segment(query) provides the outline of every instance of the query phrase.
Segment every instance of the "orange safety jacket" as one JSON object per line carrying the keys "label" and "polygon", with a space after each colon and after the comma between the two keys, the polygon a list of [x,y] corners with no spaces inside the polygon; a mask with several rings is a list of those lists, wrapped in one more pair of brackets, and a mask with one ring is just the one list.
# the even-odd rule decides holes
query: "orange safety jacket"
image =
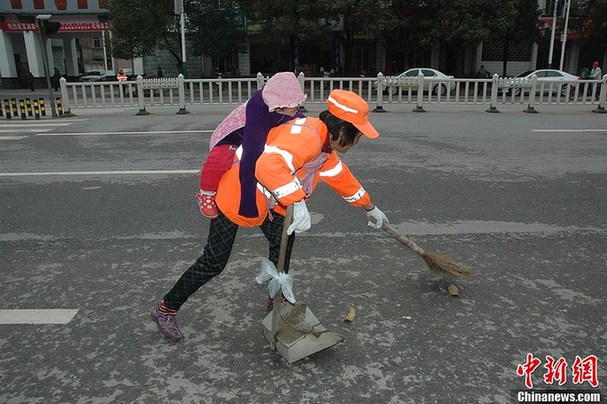
{"label": "orange safety jacket", "polygon": [[320,178],[352,206],[361,207],[371,203],[370,196],[334,151],[324,152],[322,150],[330,135],[326,126],[320,119],[307,117],[294,119],[273,129],[269,132],[264,151],[257,161],[255,174],[258,181],[256,200],[259,215],[253,218],[245,217],[238,214],[240,203],[239,158],[242,152],[242,146],[237,150],[232,167],[223,175],[217,191],[216,202],[221,211],[233,222],[241,226],[253,227],[262,224],[268,214],[268,205],[272,206],[271,202],[277,203],[273,210],[283,215],[286,206],[310,197]]}

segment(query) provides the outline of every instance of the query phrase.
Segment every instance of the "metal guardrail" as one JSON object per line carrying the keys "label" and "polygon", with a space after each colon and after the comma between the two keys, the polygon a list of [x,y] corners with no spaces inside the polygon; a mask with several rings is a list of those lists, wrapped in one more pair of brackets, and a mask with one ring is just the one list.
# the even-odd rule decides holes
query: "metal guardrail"
{"label": "metal guardrail", "polygon": [[397,102],[416,103],[415,112],[425,112],[424,105],[438,103],[467,104],[489,104],[486,112],[499,112],[498,105],[515,104],[527,104],[526,112],[537,112],[534,107],[539,104],[554,104],[597,105],[593,112],[605,112],[605,104],[607,81],[607,75],[603,76],[601,80],[581,80],[567,81],[555,80],[538,82],[536,75],[529,78],[501,78],[496,74],[490,79],[441,79],[424,77],[422,73],[416,78],[411,77],[406,80],[400,81],[390,77],[385,77],[380,73],[376,82],[378,99],[376,111],[381,111],[385,101],[392,103]]}
{"label": "metal guardrail", "polygon": [[[538,82],[534,76],[530,79],[506,78],[495,75],[488,79],[471,79],[463,78],[441,79],[421,76],[401,78],[379,74],[375,77],[305,77],[302,72],[298,77],[301,85],[308,96],[305,104],[324,103],[330,92],[337,88],[356,92],[370,104],[376,104],[374,112],[382,112],[387,104],[415,104],[413,111],[422,112],[431,104],[481,105],[487,107],[486,112],[499,112],[498,106],[510,104],[526,105],[525,112],[536,112],[536,105],[553,104],[591,105],[596,107],[592,112],[605,112],[607,75],[603,76],[601,80],[553,81]],[[138,115],[146,115],[148,107],[178,105],[178,114],[188,113],[186,106],[228,104],[240,104],[249,99],[255,91],[262,88],[268,78],[259,74],[253,78],[186,79],[181,75],[176,78],[146,79],[138,76],[136,81],[116,82],[68,83],[64,78],[60,80],[62,102],[65,112],[62,116],[71,116],[71,108],[139,107]]]}

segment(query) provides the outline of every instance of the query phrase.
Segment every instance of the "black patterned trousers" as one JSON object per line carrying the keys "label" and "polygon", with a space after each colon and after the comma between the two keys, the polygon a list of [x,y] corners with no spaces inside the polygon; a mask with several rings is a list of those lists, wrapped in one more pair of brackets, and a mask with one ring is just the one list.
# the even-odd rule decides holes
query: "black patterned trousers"
{"label": "black patterned trousers", "polygon": [[[165,295],[164,300],[167,307],[177,311],[186,300],[202,286],[223,271],[227,264],[239,226],[231,221],[219,210],[218,218],[212,219],[206,245],[202,254],[197,260],[180,278],[169,292]],[[259,226],[269,243],[269,259],[277,267],[284,217],[272,211],[273,220],[267,219]],[[284,271],[288,273],[290,257],[295,238],[295,232],[288,239]]]}

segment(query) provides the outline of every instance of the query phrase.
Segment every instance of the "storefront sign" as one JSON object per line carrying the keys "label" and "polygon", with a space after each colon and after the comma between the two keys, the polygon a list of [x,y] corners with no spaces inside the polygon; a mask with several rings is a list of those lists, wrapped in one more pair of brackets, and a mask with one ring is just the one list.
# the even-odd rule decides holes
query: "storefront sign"
{"label": "storefront sign", "polygon": [[[109,22],[96,22],[74,23],[75,22],[67,23],[61,23],[58,33],[75,32],[98,31],[110,30]],[[4,32],[37,31],[37,23],[5,22],[0,22],[0,26]]]}

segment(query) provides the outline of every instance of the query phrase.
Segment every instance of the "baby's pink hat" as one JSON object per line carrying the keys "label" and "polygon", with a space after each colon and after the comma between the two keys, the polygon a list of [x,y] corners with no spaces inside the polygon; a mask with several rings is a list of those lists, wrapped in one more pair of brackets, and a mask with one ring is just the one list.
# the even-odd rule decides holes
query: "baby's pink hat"
{"label": "baby's pink hat", "polygon": [[306,100],[307,96],[302,90],[298,80],[294,73],[290,72],[279,72],[272,76],[267,82],[262,90],[262,97],[270,112],[272,112],[278,108],[293,108],[299,106]]}

